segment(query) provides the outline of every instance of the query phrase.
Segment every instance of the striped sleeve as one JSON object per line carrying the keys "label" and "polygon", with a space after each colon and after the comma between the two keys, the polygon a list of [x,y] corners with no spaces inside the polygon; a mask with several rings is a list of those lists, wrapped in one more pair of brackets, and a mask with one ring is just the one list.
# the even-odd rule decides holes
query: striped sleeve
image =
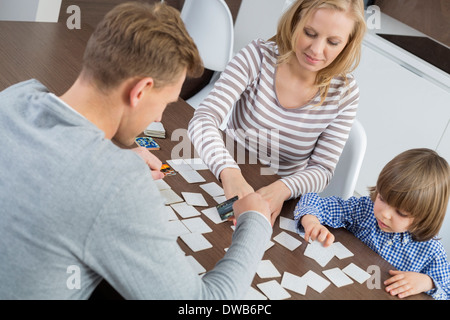
{"label": "striped sleeve", "polygon": [[[318,193],[324,190],[329,183],[334,173],[338,161],[348,138],[353,123],[355,118],[359,101],[359,89],[354,79],[349,76],[349,82],[348,89],[338,96],[339,106],[337,116],[328,124],[326,128],[320,135],[309,158],[306,167],[295,170],[289,170],[282,175],[285,176],[281,179],[291,191],[291,198],[296,198],[305,193],[314,192]],[[332,95],[332,87],[329,94]]]}

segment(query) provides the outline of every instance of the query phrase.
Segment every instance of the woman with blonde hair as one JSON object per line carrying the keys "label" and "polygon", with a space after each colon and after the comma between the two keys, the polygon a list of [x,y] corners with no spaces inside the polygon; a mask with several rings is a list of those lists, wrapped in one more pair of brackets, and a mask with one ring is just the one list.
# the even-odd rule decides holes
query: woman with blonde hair
{"label": "woman with blonde hair", "polygon": [[219,127],[228,117],[226,133],[234,138],[240,146],[244,146],[264,164],[268,164],[283,178],[257,191],[270,202],[273,223],[278,215],[285,200],[298,197],[306,192],[321,192],[330,181],[349,134],[359,102],[359,89],[351,73],[359,63],[361,51],[361,43],[365,33],[364,5],[362,0],[297,0],[281,17],[276,35],[268,40],[256,39],[245,47],[232,59],[208,96],[197,109],[189,125],[189,135],[197,151],[210,169],[222,182],[227,199],[237,195],[241,198],[254,190],[242,175],[239,167],[226,147]]}

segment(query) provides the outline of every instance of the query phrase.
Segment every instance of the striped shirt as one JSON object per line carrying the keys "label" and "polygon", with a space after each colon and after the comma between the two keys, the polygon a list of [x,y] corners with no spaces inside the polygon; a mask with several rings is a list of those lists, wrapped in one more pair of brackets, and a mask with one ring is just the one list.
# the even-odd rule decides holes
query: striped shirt
{"label": "striped shirt", "polygon": [[[300,221],[301,217],[308,214],[316,216],[322,224],[335,228],[344,227],[374,251],[400,271],[408,271],[426,274],[433,280],[435,287],[426,293],[437,300],[450,300],[450,264],[443,246],[439,240],[433,239],[426,241],[414,241],[411,235],[408,231],[400,233],[390,233],[382,231],[377,224],[374,212],[374,204],[369,197],[352,197],[347,200],[335,197],[322,198],[313,192],[302,196],[294,211],[294,217],[296,221]],[[302,226],[298,224],[301,233]]]}
{"label": "striped shirt", "polygon": [[[298,108],[285,108],[279,103],[275,88],[275,79],[277,67],[278,48],[275,43],[259,39],[252,42],[238,53],[230,62],[215,84],[214,88],[197,109],[189,125],[189,136],[198,153],[218,179],[221,171],[228,167],[239,168],[239,153],[236,162],[233,156],[233,149],[227,141],[235,139],[240,146],[244,146],[250,153],[264,164],[269,165],[291,191],[291,199],[308,192],[321,192],[329,182],[349,134],[356,113],[359,100],[359,89],[352,75],[348,75],[346,80],[342,77],[337,77],[332,80],[329,91],[323,104],[319,106],[320,98],[318,93],[309,103]],[[226,120],[226,139],[219,128]]]}

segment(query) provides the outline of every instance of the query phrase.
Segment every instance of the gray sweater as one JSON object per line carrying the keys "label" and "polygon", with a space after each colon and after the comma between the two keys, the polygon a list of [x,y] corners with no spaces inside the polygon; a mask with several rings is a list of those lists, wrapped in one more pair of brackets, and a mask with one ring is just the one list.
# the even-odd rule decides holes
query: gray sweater
{"label": "gray sweater", "polygon": [[39,81],[31,80],[10,87],[0,93],[0,299],[87,299],[103,277],[126,299],[239,299],[247,292],[272,231],[269,223],[260,213],[250,211],[239,217],[231,245],[225,256],[213,269],[200,278],[192,268],[176,242],[176,237],[170,235],[161,197],[146,165],[134,152],[118,148],[94,125],[53,95]]}

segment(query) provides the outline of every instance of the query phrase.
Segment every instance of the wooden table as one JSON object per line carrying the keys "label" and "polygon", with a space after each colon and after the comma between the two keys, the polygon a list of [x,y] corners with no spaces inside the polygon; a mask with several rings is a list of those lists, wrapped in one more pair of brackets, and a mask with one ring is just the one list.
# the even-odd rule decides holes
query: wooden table
{"label": "wooden table", "polygon": [[[39,80],[53,92],[58,95],[66,91],[76,78],[80,70],[83,52],[88,38],[92,32],[92,27],[85,25],[79,30],[69,30],[64,23],[0,22],[0,90],[20,81],[35,78]],[[168,106],[162,120],[167,132],[167,139],[156,139],[163,149],[154,153],[162,160],[166,160],[179,157],[190,158],[195,156],[191,148],[191,154],[173,155],[171,150],[182,141],[170,141],[174,137],[173,133],[185,133],[182,139],[188,139],[185,130],[194,110],[181,99],[178,103]],[[338,229],[332,231],[338,241],[344,244],[356,256],[343,260],[333,259],[325,269],[336,267],[343,268],[351,262],[366,270],[371,265],[378,266],[381,271],[381,283],[388,278],[388,271],[391,266],[346,230]],[[313,260],[302,255],[307,245],[303,240],[303,244],[292,252],[278,244],[267,250],[263,258],[272,261],[281,274],[285,271],[301,276],[310,269],[321,275],[323,269]],[[213,244],[213,248],[194,253],[179,239],[179,244],[187,254],[191,254],[209,271],[225,254],[224,249],[230,245],[232,233],[229,222],[216,225],[207,218],[202,218],[214,231],[204,235]],[[385,292],[382,284],[380,289],[368,289],[367,285],[355,283],[348,286],[338,288],[332,284],[320,294],[308,288],[305,296],[290,292],[293,299],[396,299]],[[245,164],[241,166],[245,177],[255,190],[275,180],[276,176],[259,176],[259,165]],[[181,191],[203,192],[198,184],[189,184],[178,174],[165,179],[179,195]],[[281,216],[291,217],[297,200],[292,200],[285,203]],[[206,180],[218,182],[210,171],[199,171]],[[273,231],[273,237],[281,232],[277,219]],[[260,279],[256,274],[253,285],[256,289],[256,284],[271,279]],[[211,207],[216,204],[209,195],[204,196]],[[428,295],[422,294],[409,299],[430,299]],[[300,239],[297,234],[290,234]],[[275,280],[281,281],[281,277]]]}
{"label": "wooden table", "polygon": [[[364,244],[352,234],[343,228],[337,229],[331,229],[336,238],[335,242],[340,242],[354,254],[355,256],[341,260],[335,257],[323,268],[314,260],[303,255],[307,243],[297,234],[279,228],[279,218],[274,224],[272,238],[284,231],[302,241],[301,246],[291,251],[277,243],[265,252],[263,259],[271,261],[282,275],[284,271],[300,276],[311,270],[324,277],[322,271],[337,267],[341,269],[345,268],[348,264],[353,263],[365,270],[372,266],[379,268],[381,289],[369,289],[367,283],[360,284],[356,282],[350,285],[339,288],[332,284],[320,294],[308,286],[305,296],[289,291],[293,299],[364,300],[374,300],[399,299],[385,292],[383,282],[390,277],[387,271],[395,268]],[[179,154],[180,146],[190,145],[186,130],[189,120],[193,117],[194,109],[181,99],[175,104],[168,106],[163,116],[162,122],[166,130],[166,139],[155,138],[162,150],[152,152],[163,161],[175,158],[192,158],[197,157],[192,146],[189,152]],[[179,238],[178,242],[180,246],[187,255],[193,255],[207,270],[211,270],[214,266],[225,254],[224,248],[230,247],[232,234],[231,222],[215,224],[202,214],[203,220],[213,229],[213,233],[205,233],[204,236],[213,244],[213,248],[193,253]],[[199,173],[205,178],[206,182],[193,184],[189,184],[179,175],[165,177],[165,181],[181,196],[181,191],[185,191],[202,193],[210,208],[218,204],[198,186],[211,181],[221,184],[209,170],[200,170]],[[243,175],[252,187],[256,190],[276,180],[279,176],[260,175],[261,165],[249,164],[240,164]],[[286,201],[280,214],[284,217],[293,219],[293,211],[298,199]],[[252,286],[257,289],[256,284],[274,279],[281,282],[281,277],[277,278],[262,279],[256,274]],[[420,294],[406,299],[431,299],[427,294]],[[177,151],[172,155],[172,149]],[[197,207],[199,211],[205,208]],[[371,278],[367,281],[372,283]]]}

